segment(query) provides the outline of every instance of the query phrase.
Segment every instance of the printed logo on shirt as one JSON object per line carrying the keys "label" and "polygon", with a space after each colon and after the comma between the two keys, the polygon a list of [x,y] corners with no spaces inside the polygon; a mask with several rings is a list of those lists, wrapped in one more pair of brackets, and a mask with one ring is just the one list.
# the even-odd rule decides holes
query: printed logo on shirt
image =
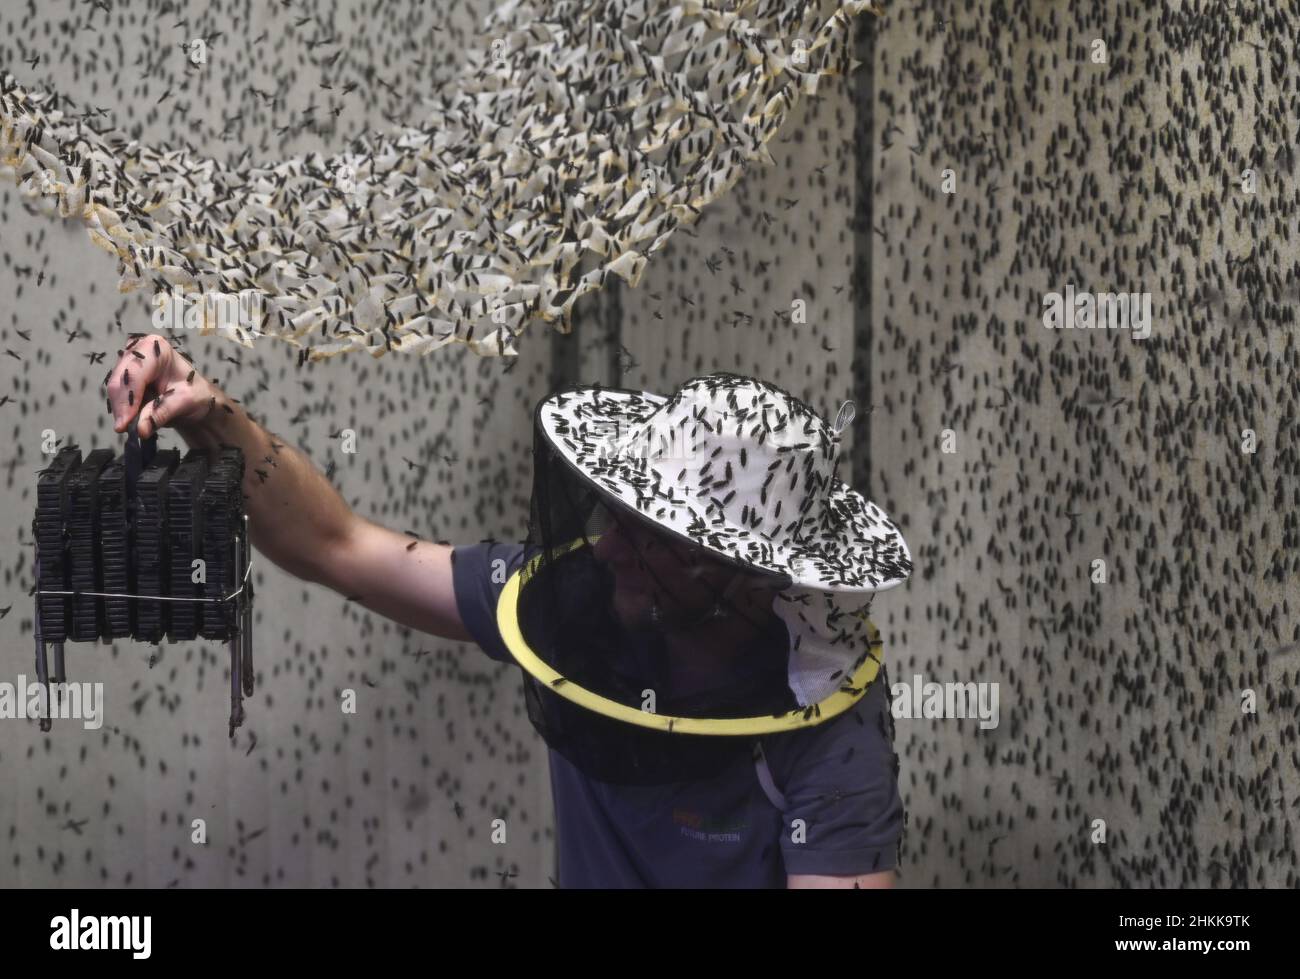
{"label": "printed logo on shirt", "polygon": [[743,832],[749,828],[748,818],[721,819],[688,809],[674,808],[672,814],[673,823],[678,826],[681,834],[687,838],[709,843],[739,843]]}

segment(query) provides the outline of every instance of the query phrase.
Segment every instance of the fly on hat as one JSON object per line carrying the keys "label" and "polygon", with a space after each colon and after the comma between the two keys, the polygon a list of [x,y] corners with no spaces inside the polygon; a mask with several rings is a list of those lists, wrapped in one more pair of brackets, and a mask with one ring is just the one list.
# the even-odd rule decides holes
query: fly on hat
{"label": "fly on hat", "polygon": [[[553,747],[562,742],[589,761],[573,740],[596,735],[581,719],[592,714],[620,723],[601,727],[603,739],[619,739],[617,770],[640,751],[644,772],[679,766],[688,755],[708,755],[700,735],[762,735],[823,722],[857,702],[879,669],[880,638],[863,611],[875,593],[899,585],[912,572],[911,556],[898,528],[883,511],[838,478],[842,431],[853,418],[852,402],[845,402],[833,426],[804,402],[772,384],[722,371],[689,380],[669,396],[597,387],[571,389],[543,400],[535,414],[534,473],[529,559],[504,590],[497,612],[504,639],[531,679],[529,715]],[[630,741],[628,727],[692,738],[693,750],[670,750],[664,738]]]}

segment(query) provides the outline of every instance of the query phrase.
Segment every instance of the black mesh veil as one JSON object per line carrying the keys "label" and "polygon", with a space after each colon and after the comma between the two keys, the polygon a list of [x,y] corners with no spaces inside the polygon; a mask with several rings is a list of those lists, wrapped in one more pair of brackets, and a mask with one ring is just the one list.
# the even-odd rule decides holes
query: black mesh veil
{"label": "black mesh veil", "polygon": [[[514,620],[516,643],[557,675],[541,681],[524,665],[525,695],[530,720],[549,745],[590,776],[618,784],[653,784],[704,778],[752,754],[754,737],[735,733],[683,733],[674,719],[725,719],[783,715],[799,707],[787,681],[790,635],[771,607],[775,593],[789,584],[787,576],[764,572],[717,555],[670,531],[598,488],[597,481],[556,452],[535,417],[530,522],[525,558],[515,586],[504,591],[499,617]],[[645,724],[627,720],[627,711],[640,712],[633,717],[655,721]]]}

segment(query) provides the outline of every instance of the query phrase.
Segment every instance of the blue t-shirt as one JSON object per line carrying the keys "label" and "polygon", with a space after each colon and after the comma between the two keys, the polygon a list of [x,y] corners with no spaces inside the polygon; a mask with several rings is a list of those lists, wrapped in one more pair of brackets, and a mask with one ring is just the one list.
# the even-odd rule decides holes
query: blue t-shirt
{"label": "blue t-shirt", "polygon": [[[555,813],[560,887],[785,888],[787,874],[855,875],[893,869],[904,820],[887,717],[889,704],[884,682],[874,682],[859,703],[845,713],[814,727],[762,737],[762,745],[778,807],[764,788],[754,762],[743,756],[713,779],[648,786],[615,785],[589,778],[558,752],[548,749]],[[478,645],[495,661],[513,663],[496,624],[496,601],[507,577],[518,569],[525,551],[522,544],[491,542],[453,549],[454,590],[462,621]]]}

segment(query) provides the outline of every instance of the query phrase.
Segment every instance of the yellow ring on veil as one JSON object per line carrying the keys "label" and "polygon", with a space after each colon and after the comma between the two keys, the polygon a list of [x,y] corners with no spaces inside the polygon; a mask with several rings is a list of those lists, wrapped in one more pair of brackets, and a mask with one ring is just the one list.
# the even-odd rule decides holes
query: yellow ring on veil
{"label": "yellow ring on veil", "polygon": [[[839,689],[821,701],[783,714],[738,718],[696,718],[659,714],[625,705],[587,689],[560,674],[534,652],[523,637],[517,617],[517,604],[521,588],[534,574],[544,555],[538,554],[509,577],[498,599],[496,612],[499,631],[508,650],[520,666],[535,679],[560,696],[593,712],[631,724],[672,733],[737,736],[776,733],[814,726],[844,712],[864,696],[867,688],[876,679],[880,666],[879,658],[868,655],[852,676],[842,683]],[[878,631],[867,615],[856,613],[867,623],[870,649],[884,647]],[[578,539],[553,552],[558,556],[597,538]]]}

